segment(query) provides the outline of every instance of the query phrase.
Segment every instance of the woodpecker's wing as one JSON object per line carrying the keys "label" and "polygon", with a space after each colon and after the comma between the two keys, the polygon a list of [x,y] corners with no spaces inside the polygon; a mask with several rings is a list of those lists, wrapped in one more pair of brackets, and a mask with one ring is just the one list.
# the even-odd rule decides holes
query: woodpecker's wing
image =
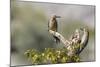
{"label": "woodpecker's wing", "polygon": [[58,29],[57,25],[58,27],[57,22],[56,18],[51,18],[48,22],[48,26],[49,30],[57,31],[57,27]]}

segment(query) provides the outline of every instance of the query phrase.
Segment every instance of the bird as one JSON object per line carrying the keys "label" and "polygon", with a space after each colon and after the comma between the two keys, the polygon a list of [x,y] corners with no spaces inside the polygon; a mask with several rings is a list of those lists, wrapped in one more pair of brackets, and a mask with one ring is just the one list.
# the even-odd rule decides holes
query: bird
{"label": "bird", "polygon": [[[48,30],[51,30],[57,32],[58,28],[58,24],[56,18],[62,18],[60,16],[54,15],[50,18],[50,19],[48,23]],[[57,44],[58,43],[60,42],[59,38],[57,38],[57,37],[53,35],[54,38]]]}
{"label": "bird", "polygon": [[77,52],[79,55],[80,51],[81,53],[82,51],[86,46],[88,44],[89,38],[89,30],[88,29],[84,27],[85,28],[80,28],[80,29],[83,33],[81,40],[80,46],[80,50]]}

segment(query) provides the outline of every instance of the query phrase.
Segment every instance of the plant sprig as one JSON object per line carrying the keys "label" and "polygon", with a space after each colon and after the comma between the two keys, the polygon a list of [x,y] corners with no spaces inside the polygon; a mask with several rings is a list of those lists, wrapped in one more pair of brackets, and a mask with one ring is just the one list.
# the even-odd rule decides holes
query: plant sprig
{"label": "plant sprig", "polygon": [[80,59],[79,55],[75,54],[74,56],[68,56],[67,53],[67,49],[65,48],[59,49],[49,48],[45,48],[43,52],[40,52],[34,49],[30,49],[25,52],[26,57],[30,60],[31,60],[32,64],[47,64],[54,63],[52,64],[58,63],[62,63],[75,62],[79,62],[80,60]]}

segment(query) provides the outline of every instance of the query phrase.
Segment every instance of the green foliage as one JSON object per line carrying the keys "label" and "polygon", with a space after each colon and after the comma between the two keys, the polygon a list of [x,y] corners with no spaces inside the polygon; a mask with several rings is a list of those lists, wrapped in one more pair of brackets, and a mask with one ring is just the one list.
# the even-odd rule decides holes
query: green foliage
{"label": "green foliage", "polygon": [[67,55],[67,49],[65,48],[60,49],[48,48],[44,48],[46,49],[42,52],[40,52],[34,49],[30,49],[25,52],[25,54],[30,61],[31,59],[32,64],[48,64],[53,63],[53,64],[57,63],[61,63],[74,62],[79,62],[80,60],[79,56],[78,55],[70,56]]}

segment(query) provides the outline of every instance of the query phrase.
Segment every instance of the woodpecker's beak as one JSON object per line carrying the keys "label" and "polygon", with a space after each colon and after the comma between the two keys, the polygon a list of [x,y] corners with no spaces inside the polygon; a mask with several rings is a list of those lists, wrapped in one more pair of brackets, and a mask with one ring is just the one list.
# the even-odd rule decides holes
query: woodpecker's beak
{"label": "woodpecker's beak", "polygon": [[61,16],[56,16],[56,18],[61,18]]}

